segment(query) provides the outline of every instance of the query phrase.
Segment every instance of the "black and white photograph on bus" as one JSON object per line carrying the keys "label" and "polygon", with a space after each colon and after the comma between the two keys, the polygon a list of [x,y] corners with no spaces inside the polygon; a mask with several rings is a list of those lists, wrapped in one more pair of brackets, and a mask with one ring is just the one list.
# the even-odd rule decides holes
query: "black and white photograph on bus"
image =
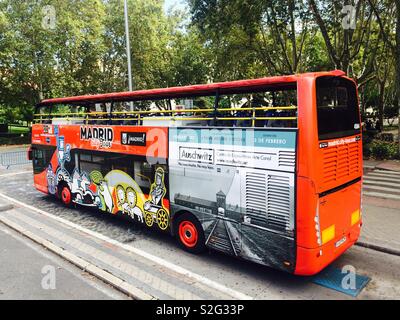
{"label": "black and white photograph on bus", "polygon": [[[400,300],[400,0],[17,0],[0,0],[0,303],[28,301],[45,311],[48,301],[115,301],[134,303],[135,312],[149,318],[188,319],[211,317],[249,317],[281,300],[289,308],[291,300],[310,301]],[[76,310],[61,305],[59,310]]]}
{"label": "black and white photograph on bus", "polygon": [[170,129],[169,152],[171,207],[174,212],[189,210],[201,223],[205,238],[205,244],[214,249],[279,268],[293,270],[295,253],[294,236],[294,205],[295,187],[294,183],[296,131],[270,131],[236,128],[238,129],[218,129],[174,128]]}

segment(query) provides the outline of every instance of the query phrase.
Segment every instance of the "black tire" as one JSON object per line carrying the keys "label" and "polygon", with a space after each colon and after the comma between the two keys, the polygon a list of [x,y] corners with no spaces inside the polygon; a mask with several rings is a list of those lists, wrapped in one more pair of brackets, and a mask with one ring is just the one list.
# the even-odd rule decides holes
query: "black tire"
{"label": "black tire", "polygon": [[195,216],[187,212],[179,216],[174,222],[174,233],[180,246],[186,251],[193,254],[198,254],[204,252],[206,249],[204,231],[201,224]]}

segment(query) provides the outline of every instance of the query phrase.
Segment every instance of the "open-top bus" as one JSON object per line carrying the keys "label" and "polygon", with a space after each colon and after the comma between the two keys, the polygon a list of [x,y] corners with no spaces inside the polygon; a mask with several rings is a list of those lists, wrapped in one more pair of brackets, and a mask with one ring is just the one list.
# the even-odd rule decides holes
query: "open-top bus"
{"label": "open-top bus", "polygon": [[59,197],[67,207],[74,204],[96,208],[114,214],[123,214],[148,227],[169,232],[176,237],[183,248],[194,253],[202,252],[206,247],[299,275],[310,275],[319,272],[349,248],[359,237],[361,226],[362,145],[357,90],[356,84],[341,71],[332,71],[200,85],[53,99],[41,101],[36,108],[30,155],[33,160],[34,184],[39,191]]}

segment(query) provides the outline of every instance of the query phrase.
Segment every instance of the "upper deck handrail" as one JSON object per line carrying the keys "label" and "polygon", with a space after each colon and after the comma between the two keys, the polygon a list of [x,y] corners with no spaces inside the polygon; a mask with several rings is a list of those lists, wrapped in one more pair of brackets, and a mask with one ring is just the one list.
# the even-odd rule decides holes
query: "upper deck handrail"
{"label": "upper deck handrail", "polygon": [[[81,121],[85,124],[107,121],[108,125],[113,125],[117,121],[121,122],[134,121],[133,125],[141,126],[144,121],[214,121],[215,124],[218,121],[251,121],[251,125],[254,126],[261,121],[274,121],[278,120],[293,121],[297,121],[297,116],[287,115],[279,117],[274,114],[267,116],[264,112],[276,110],[297,110],[297,106],[268,106],[270,107],[215,108],[193,109],[157,110],[116,111],[104,112],[71,112],[49,113],[34,113],[34,123],[45,123],[54,119],[70,121]],[[239,112],[244,112],[244,114],[236,114]],[[261,110],[264,114],[259,114]]]}
{"label": "upper deck handrail", "polygon": [[117,115],[121,114],[132,115],[146,114],[165,113],[191,113],[212,112],[217,111],[217,112],[240,111],[257,111],[280,110],[297,110],[297,106],[278,106],[276,107],[256,107],[234,108],[221,108],[213,109],[215,108],[199,109],[192,109],[170,110],[148,110],[126,111],[99,112],[89,112],[67,113],[36,113],[33,115],[38,117],[43,116],[57,116],[80,115],[84,115],[82,116],[91,115],[110,115],[114,114]]}
{"label": "upper deck handrail", "polygon": [[[268,117],[264,112],[275,110],[297,110],[297,106],[276,106],[272,107],[255,107],[215,108],[193,109],[157,110],[116,111],[104,112],[80,112],[40,113],[34,113],[34,123],[41,123],[54,120],[52,119],[71,121],[81,121],[85,124],[107,121],[111,125],[118,121],[136,121],[136,125],[140,125],[145,121],[216,121],[251,121],[252,126],[256,126],[256,121],[275,121],[279,120],[296,121],[298,117],[292,115],[278,116],[274,114]],[[244,112],[244,114],[237,115],[238,112]],[[264,114],[258,114],[261,110]]]}

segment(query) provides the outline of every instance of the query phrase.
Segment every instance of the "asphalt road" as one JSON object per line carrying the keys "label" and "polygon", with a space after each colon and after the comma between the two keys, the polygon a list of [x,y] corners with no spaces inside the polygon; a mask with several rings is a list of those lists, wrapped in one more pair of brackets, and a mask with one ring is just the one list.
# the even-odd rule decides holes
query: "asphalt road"
{"label": "asphalt road", "polygon": [[[96,211],[88,210],[84,208],[72,209],[65,209],[60,202],[35,190],[32,184],[32,173],[22,168],[17,168],[22,174],[4,176],[8,172],[2,171],[0,175],[0,192],[18,200],[46,211],[51,214],[61,217],[89,229],[121,242],[134,246],[212,280],[223,284],[257,299],[297,299],[350,299],[350,297],[338,292],[310,283],[310,279],[305,277],[298,277],[249,262],[240,260],[212,251],[199,256],[190,255],[179,248],[174,239],[168,235],[152,231],[130,221]],[[338,266],[353,265],[358,273],[369,276],[373,279],[358,297],[360,299],[399,299],[400,295],[400,257],[386,254],[360,247],[354,246],[334,263]]]}
{"label": "asphalt road", "polygon": [[[37,300],[94,300],[127,299],[127,297],[93,277],[73,266],[57,256],[47,251],[40,246],[28,241],[20,235],[1,225],[0,226],[0,241],[1,245],[0,254],[0,300],[6,300],[10,299]],[[48,278],[54,276],[54,278]]]}

